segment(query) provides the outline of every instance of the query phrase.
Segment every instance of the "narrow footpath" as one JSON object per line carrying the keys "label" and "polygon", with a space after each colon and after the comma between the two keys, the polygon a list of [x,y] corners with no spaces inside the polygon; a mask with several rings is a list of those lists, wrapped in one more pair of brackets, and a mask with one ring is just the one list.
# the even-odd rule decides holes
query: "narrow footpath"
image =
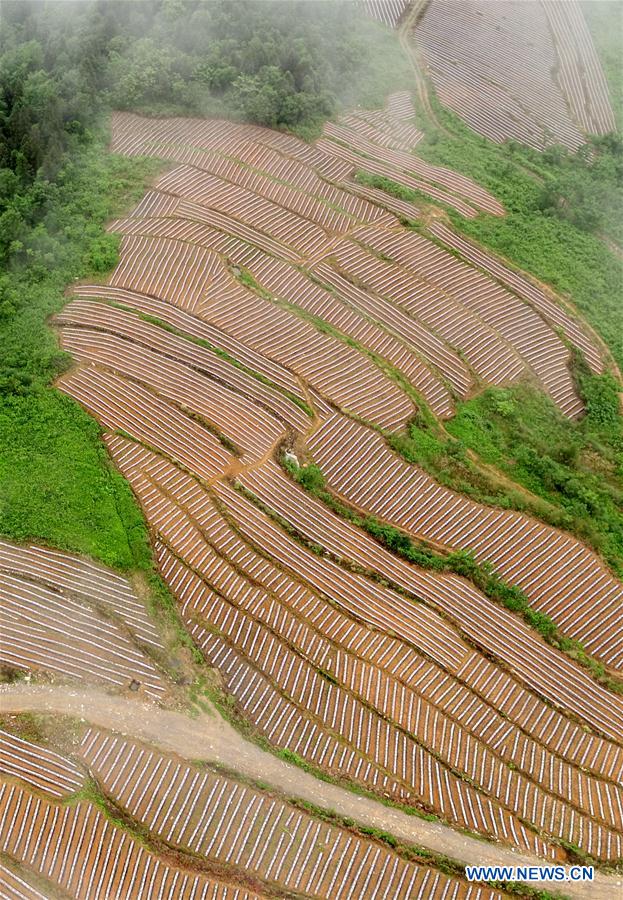
{"label": "narrow footpath", "polygon": [[[301,799],[354,820],[359,824],[387,831],[404,843],[412,843],[465,864],[500,865],[543,865],[543,860],[523,855],[506,847],[468,837],[446,826],[410,815],[316,778],[247,741],[215,711],[195,718],[132,698],[115,695],[93,688],[55,687],[19,684],[0,686],[0,714],[29,712],[72,716],[95,726],[113,730],[133,739],[141,740],[190,760],[201,760],[222,765],[252,779],[260,780],[286,796]],[[564,896],[594,900],[612,900],[623,896],[623,878],[596,873],[593,883],[565,883],[560,893]],[[556,893],[556,884],[541,884],[551,892]]]}

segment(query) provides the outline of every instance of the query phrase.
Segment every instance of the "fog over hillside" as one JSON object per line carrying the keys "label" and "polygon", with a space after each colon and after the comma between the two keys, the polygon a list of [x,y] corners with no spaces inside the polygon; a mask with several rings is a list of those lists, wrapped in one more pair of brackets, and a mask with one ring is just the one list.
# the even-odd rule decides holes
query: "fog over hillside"
{"label": "fog over hillside", "polygon": [[620,894],[623,860],[623,142],[620,130],[620,4],[569,0],[110,0],[6,2],[0,29],[0,900],[500,900],[563,897],[610,900]]}

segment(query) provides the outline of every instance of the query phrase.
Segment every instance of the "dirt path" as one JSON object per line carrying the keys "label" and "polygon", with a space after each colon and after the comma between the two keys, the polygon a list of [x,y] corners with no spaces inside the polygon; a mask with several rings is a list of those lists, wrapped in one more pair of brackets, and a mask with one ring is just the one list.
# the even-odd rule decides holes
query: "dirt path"
{"label": "dirt path", "polygon": [[430,102],[423,61],[414,41],[411,37],[411,33],[427,5],[426,0],[418,0],[412,7],[398,31],[399,40],[413,70],[418,98],[429,118],[441,132],[448,136],[453,137],[450,131],[441,124],[437,118]]}
{"label": "dirt path", "polygon": [[[468,837],[440,824],[423,820],[315,778],[247,741],[216,712],[193,719],[179,712],[163,709],[137,699],[108,694],[101,690],[15,684],[0,686],[0,713],[32,712],[68,715],[149,743],[190,760],[203,760],[222,764],[250,778],[261,780],[287,796],[296,797],[351,818],[362,824],[390,832],[403,842],[413,843],[466,864],[501,865],[540,865],[543,861],[516,853],[510,849]],[[564,884],[564,895],[589,900],[610,900],[623,894],[623,878],[597,874],[593,884]]]}

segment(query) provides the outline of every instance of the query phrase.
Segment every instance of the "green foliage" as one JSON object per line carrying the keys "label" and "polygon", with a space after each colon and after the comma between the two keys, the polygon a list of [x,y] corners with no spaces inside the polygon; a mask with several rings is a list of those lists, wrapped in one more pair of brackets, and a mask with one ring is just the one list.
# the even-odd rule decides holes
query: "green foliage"
{"label": "green foliage", "polygon": [[105,233],[100,236],[93,238],[87,251],[86,265],[89,270],[99,275],[111,271],[114,267],[118,259],[118,250],[120,242],[120,235]]}
{"label": "green foliage", "polygon": [[623,427],[618,409],[619,397],[615,380],[610,375],[592,376],[579,364],[577,380],[587,407],[587,415],[578,423],[565,418],[543,393],[526,384],[502,390],[490,388],[468,402],[459,405],[455,418],[447,424],[447,429],[465,450],[471,450],[486,463],[492,465],[548,503],[549,513],[540,512],[541,516],[553,524],[573,532],[598,550],[617,573],[623,573]]}
{"label": "green foliage", "polygon": [[[423,109],[418,109],[418,125],[425,130],[425,139],[418,146],[418,154],[432,163],[444,165],[469,176],[492,192],[504,205],[507,212],[504,217],[483,215],[467,220],[452,210],[447,211],[453,227],[569,297],[608,345],[619,366],[623,368],[623,304],[619,303],[623,280],[623,258],[602,239],[601,233],[616,241],[621,239],[621,178],[623,163],[623,144],[617,135],[591,140],[588,152],[572,156],[559,147],[542,154],[512,142],[496,145],[472,131],[432,96],[431,104],[444,131],[432,123]],[[594,210],[594,197],[602,204],[599,210]]]}
{"label": "green foliage", "polygon": [[543,155],[540,171],[544,179],[538,200],[538,207],[545,215],[558,217],[561,221],[569,222],[584,232],[605,233],[620,242],[623,238],[623,221],[620,211],[623,206],[623,142],[617,134],[612,134],[601,137],[595,137],[575,154],[560,147],[549,148]]}
{"label": "green foliage", "polygon": [[[66,159],[67,151],[75,149],[76,140],[81,137],[85,124],[93,119],[93,109],[89,109],[84,91],[78,90],[75,81],[65,72],[62,78],[58,70],[50,72],[46,65],[44,48],[38,40],[22,41],[9,25],[2,32],[0,43],[0,133],[3,139],[0,143],[0,170],[2,174],[2,194],[5,199],[15,195],[16,190],[33,181],[41,169],[46,176],[54,175]],[[7,179],[6,169],[15,173],[15,180]]]}
{"label": "green foliage", "polygon": [[303,486],[310,490],[319,490],[323,488],[325,482],[323,473],[318,465],[313,463],[301,467],[298,474],[298,479]]}
{"label": "green foliage", "polygon": [[372,826],[359,826],[359,831],[366,836],[373,837],[387,844],[394,849],[398,847],[398,840],[390,833]]}
{"label": "green foliage", "polygon": [[0,359],[0,534],[15,540],[38,540],[71,551],[85,553],[117,568],[149,568],[151,559],[146,527],[128,485],[110,464],[102,444],[98,424],[72,400],[50,387],[50,382],[70,365],[70,356],[61,352],[46,319],[64,305],[64,286],[76,279],[101,274],[115,264],[117,240],[103,232],[103,223],[142,195],[147,180],[159,167],[154,161],[121,159],[107,154],[105,134],[100,134],[59,171],[54,184],[49,186],[44,215],[36,225],[23,228],[21,244],[11,252],[9,268],[0,280],[0,343],[3,349]]}
{"label": "green foliage", "polygon": [[546,638],[550,639],[555,637],[557,632],[556,626],[552,619],[542,612],[529,608],[524,611],[524,617],[528,623]]}
{"label": "green foliage", "polygon": [[420,547],[404,532],[386,523],[379,522],[375,517],[367,516],[360,523],[369,533],[391,550],[412,562],[423,567],[443,571],[447,569],[447,562],[438,554],[425,548]]}
{"label": "green foliage", "polygon": [[612,430],[613,434],[620,434],[621,429],[620,420],[620,387],[610,373],[597,376],[591,376],[583,373],[580,377],[580,385],[585,402],[587,418],[586,428],[608,429]]}
{"label": "green foliage", "polygon": [[[12,252],[19,249],[25,237],[32,237],[31,229],[42,222],[54,205],[56,193],[53,182],[68,163],[90,141],[90,130],[98,119],[103,108],[99,79],[103,62],[102,48],[97,48],[88,31],[77,27],[85,18],[85,13],[76,11],[75,29],[65,28],[71,4],[64,5],[63,14],[54,19],[53,4],[10,3],[3,3],[3,26],[0,32],[0,262],[6,261]],[[56,262],[48,255],[46,262],[52,266]]]}
{"label": "green foliage", "polygon": [[253,122],[275,128],[284,125],[294,127],[310,122],[321,122],[333,112],[333,105],[328,94],[323,92],[313,95],[303,92],[297,92],[295,82],[290,72],[286,71],[275,65],[261,67],[255,75],[240,74],[232,84],[232,100],[247,121]]}
{"label": "green foliage", "polygon": [[[420,466],[430,473],[438,482],[454,490],[460,491],[476,500],[506,508],[525,509],[527,504],[525,499],[519,490],[515,490],[491,477],[468,455],[466,445],[461,441],[441,430],[438,426],[425,422],[422,417],[416,417],[409,427],[406,433],[393,433],[385,436],[391,448],[409,462]],[[538,514],[548,516],[546,507],[544,503],[538,510]]]}
{"label": "green foliage", "polygon": [[276,755],[285,761],[297,766],[305,771],[314,772],[315,770],[305,759],[295,752],[287,748],[283,748],[278,750]]}
{"label": "green foliage", "polygon": [[[345,105],[379,106],[388,92],[409,86],[412,76],[395,34],[367,18],[354,4],[311,0],[216,0],[208,3],[197,0],[97,3],[52,2],[45,4],[5,0],[2,13],[6,22],[7,69],[11,74],[6,93],[11,130],[16,132],[15,146],[25,153],[24,163],[34,176],[43,158],[50,158],[51,136],[58,145],[59,156],[104,105],[155,112],[234,116],[263,125],[291,129],[307,137],[319,132],[322,121]],[[51,53],[59,60],[59,66],[49,66]]]}
{"label": "green foliage", "polygon": [[[174,102],[175,93],[179,93],[181,85],[174,77],[175,57],[171,48],[164,47],[149,37],[141,37],[132,41],[132,53],[113,49],[110,56],[108,79],[112,105],[124,108],[129,108],[161,102]],[[123,43],[118,37],[112,45],[114,49]]]}
{"label": "green foliage", "polygon": [[[422,542],[418,542],[405,532],[372,516],[363,517],[335,498],[333,494],[324,487],[324,477],[318,466],[299,467],[285,459],[282,463],[292,478],[336,513],[367,532],[391,551],[420,567],[440,572],[451,572],[467,579],[485,595],[510,611],[518,614],[549,643],[566,653],[589,671],[595,679],[614,692],[623,694],[623,681],[610,677],[604,666],[588,654],[578,641],[565,637],[559,632],[555,622],[547,615],[532,608],[527,597],[521,589],[504,581],[487,562],[478,562],[471,551],[462,549],[443,555],[432,549]],[[303,474],[311,467],[318,472],[311,482]]]}

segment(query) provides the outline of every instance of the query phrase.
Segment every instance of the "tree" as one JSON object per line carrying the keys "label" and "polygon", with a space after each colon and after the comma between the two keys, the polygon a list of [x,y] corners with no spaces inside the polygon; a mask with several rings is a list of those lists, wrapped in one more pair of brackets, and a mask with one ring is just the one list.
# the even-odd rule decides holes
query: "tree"
{"label": "tree", "polygon": [[263,66],[256,75],[241,74],[232,84],[234,98],[245,118],[252,122],[272,127],[282,124],[292,124],[296,119],[296,111],[288,101],[293,99],[294,87],[291,76],[275,66]]}
{"label": "tree", "polygon": [[158,46],[151,38],[147,37],[134,42],[131,46],[131,52],[114,52],[111,56],[109,79],[112,86],[112,103],[125,109],[148,105],[154,102],[169,100],[174,67],[174,57],[171,50]]}

